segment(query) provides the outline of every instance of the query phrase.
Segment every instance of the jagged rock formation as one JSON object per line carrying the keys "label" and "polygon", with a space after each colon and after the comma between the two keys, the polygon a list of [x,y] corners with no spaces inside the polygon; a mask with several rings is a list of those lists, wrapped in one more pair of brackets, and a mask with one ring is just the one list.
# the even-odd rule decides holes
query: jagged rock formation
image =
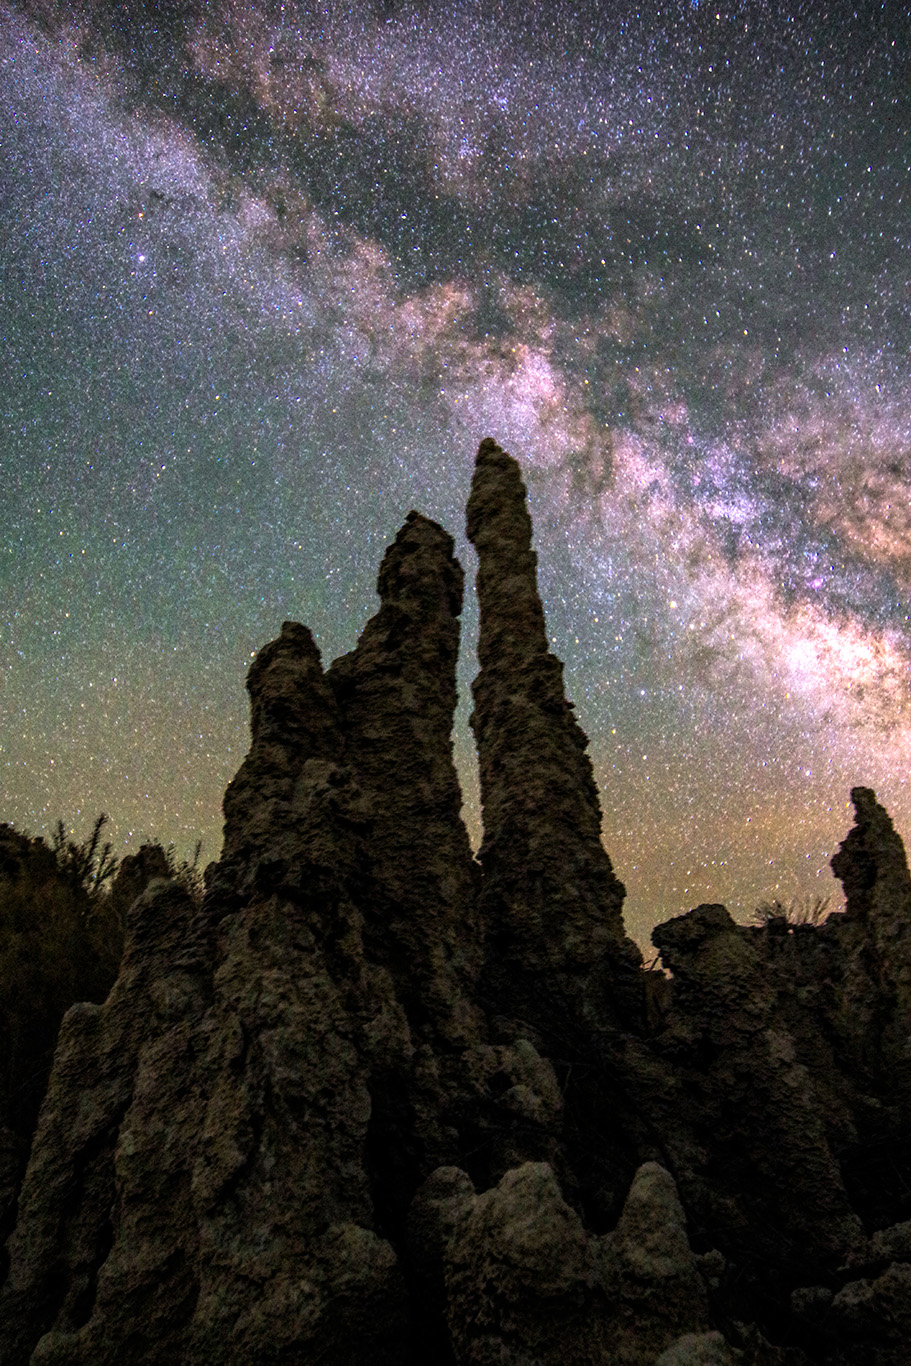
{"label": "jagged rock formation", "polygon": [[[702,906],[657,928],[652,936],[674,978],[671,1005],[650,1043],[649,1067],[661,1061],[670,1084],[641,1092],[653,1123],[661,1132],[689,1215],[769,1298],[769,1322],[790,1338],[816,1347],[820,1361],[903,1362],[910,1301],[902,1298],[911,1250],[889,1226],[911,1215],[911,1018],[906,999],[911,883],[903,845],[870,789],[853,789],[856,824],[831,862],[846,891],[846,910],[817,927],[772,919],[765,927],[737,927],[723,906]],[[871,1334],[872,1302],[884,1305],[876,1332]],[[871,1269],[887,1280],[853,1281],[854,1274]],[[798,1324],[788,1320],[796,1305]]]}
{"label": "jagged rock formation", "polygon": [[[479,991],[498,1039],[529,1035],[555,1063],[565,1102],[563,1150],[569,1161],[563,1176],[599,1230],[615,1221],[638,1160],[658,1155],[644,1131],[636,1101],[615,1061],[622,1054],[617,1034],[642,1026],[644,997],[639,949],[625,935],[622,917],[623,890],[600,840],[601,809],[584,735],[565,696],[562,663],[549,651],[524,488],[517,462],[489,439],[480,444],[467,510],[467,535],[478,553],[479,674],[473,685],[474,711],[470,721],[477,743],[485,833],[478,857],[483,873],[479,901],[488,944]],[[593,1130],[603,1135],[595,1148],[589,1140]]]}
{"label": "jagged rock formation", "polygon": [[[0,824],[0,1282],[6,1266],[3,1248],[15,1218],[16,1200],[40,1106],[46,1090],[61,1018],[74,1001],[104,1001],[116,977],[122,941],[121,902],[114,896],[102,900],[93,896],[71,866],[40,839],[32,839]],[[134,881],[132,900],[144,884]],[[118,878],[118,894],[124,886]]]}
{"label": "jagged rock formation", "polygon": [[415,1200],[414,1219],[425,1235],[420,1247],[442,1267],[446,1291],[447,1314],[456,1360],[487,1365],[502,1362],[630,1363],[651,1362],[687,1332],[698,1335],[708,1321],[707,1291],[685,1233],[685,1217],[671,1176],[657,1163],[644,1164],[637,1172],[615,1231],[600,1237],[585,1229],[578,1213],[566,1202],[550,1165],[529,1162],[508,1171],[496,1186],[477,1196],[462,1171],[444,1168],[433,1175]]}
{"label": "jagged rock formation", "polygon": [[[779,991],[786,984],[774,976],[759,933],[736,926],[723,906],[703,906],[656,929],[653,939],[674,976],[674,1004],[667,1026],[653,1039],[657,1054],[672,1065],[673,1083],[660,1098],[648,1099],[653,1112],[670,1103],[676,1112],[676,1123],[657,1112],[653,1115],[674,1151],[674,1164],[690,1209],[708,1226],[725,1225],[726,1244],[797,1275],[807,1264],[822,1265],[862,1237],[862,1225],[851,1207],[830,1142],[841,1129],[829,1128],[802,1052],[780,1009]],[[797,1254],[793,1269],[786,1265]]]}
{"label": "jagged rock formation", "polygon": [[802,1366],[900,1366],[911,1327],[911,1196],[909,1046],[911,883],[900,840],[870,791],[855,789],[856,824],[832,864],[847,889],[847,911],[820,926],[740,928],[722,907],[699,907],[654,931],[671,979],[656,993],[621,925],[622,891],[600,842],[600,810],[584,743],[547,643],[518,465],[488,440],[479,450],[467,524],[480,560],[481,672],[473,690],[486,836],[475,863],[461,822],[450,740],[463,577],[443,529],[412,512],[379,569],[380,608],[353,651],[325,670],[307,628],[287,622],[250,668],[252,748],[225,796],[225,845],[200,906],[149,857],[123,873],[136,881],[119,976],[103,1004],[76,1004],[65,1016],[20,1198],[0,1301],[0,1363],[112,1366],[116,1363],[456,1363],[460,1366]]}
{"label": "jagged rock formation", "polygon": [[625,934],[622,919],[623,888],[601,843],[601,809],[583,734],[564,692],[562,664],[548,649],[544,615],[536,584],[536,556],[531,547],[531,525],[518,463],[489,439],[481,443],[467,509],[467,534],[478,554],[479,646],[480,673],[473,686],[475,709],[470,721],[477,740],[485,834],[478,858],[484,872],[481,896],[482,915],[493,950],[487,959],[488,990],[500,1000],[500,1013],[526,1020],[535,1015],[547,1028],[546,1013],[552,1011],[554,1027],[600,1029],[612,1004],[614,1017],[628,1019],[638,1006],[634,975],[642,956]]}

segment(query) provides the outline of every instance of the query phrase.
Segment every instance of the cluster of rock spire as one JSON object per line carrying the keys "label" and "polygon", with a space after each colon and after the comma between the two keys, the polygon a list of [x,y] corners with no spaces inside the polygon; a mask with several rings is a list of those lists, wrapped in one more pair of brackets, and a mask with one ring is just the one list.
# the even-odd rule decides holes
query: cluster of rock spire
{"label": "cluster of rock spire", "polygon": [[412,511],[379,569],[380,606],[354,650],[324,670],[308,629],[288,622],[250,668],[252,748],[225,796],[225,844],[200,906],[168,879],[153,880],[130,908],[121,972],[104,1005],[76,1005],[66,1014],[19,1201],[0,1301],[0,1363],[66,1366],[285,1362],[695,1366],[906,1363],[911,1310],[911,1098],[911,880],[900,839],[871,791],[855,789],[856,824],[832,864],[847,889],[847,911],[818,926],[737,927],[723,906],[702,906],[659,927],[653,939],[672,978],[646,972],[621,920],[624,891],[600,842],[601,812],[585,742],[548,644],[520,467],[493,441],[481,442],[468,507],[468,535],[477,550],[481,669],[473,690],[485,833],[476,861],[463,826],[451,742],[463,577],[447,532]]}

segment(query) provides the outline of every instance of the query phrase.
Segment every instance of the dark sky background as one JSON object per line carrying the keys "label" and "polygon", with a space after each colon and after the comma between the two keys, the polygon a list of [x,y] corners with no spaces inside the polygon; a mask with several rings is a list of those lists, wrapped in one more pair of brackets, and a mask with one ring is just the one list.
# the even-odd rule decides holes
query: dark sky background
{"label": "dark sky background", "polygon": [[[873,785],[902,833],[911,836],[911,371],[911,27],[907,7],[737,4],[598,5],[244,3],[0,5],[0,817],[38,835],[62,817],[81,837],[103,809],[119,853],[151,837],[218,857],[222,793],[248,747],[245,669],[286,617],[309,624],[326,662],[349,649],[375,607],[378,560],[412,506],[450,528],[470,582],[476,565],[462,527],[477,442],[491,434],[523,463],[535,527],[542,598],[603,793],[605,844],[628,890],[627,923],[633,934],[707,899],[743,915],[770,894],[838,893],[827,862],[851,825],[850,786]],[[476,769],[466,723],[477,613],[467,593],[455,748],[473,841],[480,837]]]}

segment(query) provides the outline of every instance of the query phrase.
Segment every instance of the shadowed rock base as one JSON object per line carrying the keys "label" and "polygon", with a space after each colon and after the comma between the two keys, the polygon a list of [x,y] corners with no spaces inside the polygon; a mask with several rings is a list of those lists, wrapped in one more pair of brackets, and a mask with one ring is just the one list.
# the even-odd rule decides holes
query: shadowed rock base
{"label": "shadowed rock base", "polygon": [[[490,439],[481,444],[468,509],[468,533],[479,554],[480,673],[473,687],[485,837],[475,862],[462,823],[451,741],[463,576],[445,530],[411,512],[379,569],[380,607],[354,650],[325,670],[309,631],[290,621],[250,668],[252,748],[225,796],[225,846],[199,905],[174,881],[131,866],[119,896],[135,884],[119,975],[104,1004],[76,1004],[66,1013],[16,1210],[0,1301],[0,1364],[250,1366],[318,1361],[329,1366],[806,1366],[908,1366],[911,1310],[911,882],[901,841],[870,790],[854,789],[856,823],[833,861],[848,907],[821,926],[736,926],[723,906],[698,906],[653,933],[671,980],[645,973],[622,924],[623,889],[600,842],[601,812],[585,743],[548,644],[519,466]],[[23,1157],[1,1141],[0,1186],[9,1225]]]}

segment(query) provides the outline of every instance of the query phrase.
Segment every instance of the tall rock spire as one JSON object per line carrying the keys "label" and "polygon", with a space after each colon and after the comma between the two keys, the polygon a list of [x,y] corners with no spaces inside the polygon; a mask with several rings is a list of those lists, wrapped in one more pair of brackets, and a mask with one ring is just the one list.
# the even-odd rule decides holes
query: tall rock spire
{"label": "tall rock spire", "polygon": [[856,786],[850,793],[855,810],[855,824],[830,862],[834,874],[842,882],[846,902],[843,922],[831,920],[849,957],[846,979],[856,1003],[852,1015],[858,1052],[861,1057],[875,1051],[882,1059],[889,1074],[901,1073],[905,1087],[911,1086],[911,1049],[908,1042],[911,1025],[911,878],[904,846],[886,810],[878,803],[874,790]]}
{"label": "tall rock spire", "polygon": [[453,554],[453,538],[433,521],[412,511],[382,560],[377,585],[382,607],[366,626],[355,650],[335,661],[327,673],[344,730],[346,767],[360,792],[369,823],[363,896],[365,947],[369,956],[389,969],[414,1028],[431,1019],[450,1041],[464,1043],[476,1034],[476,1013],[467,1009],[465,992],[479,974],[481,945],[475,903],[475,869],[467,833],[460,817],[461,796],[453,760],[451,733],[457,699],[456,672],[464,574]]}
{"label": "tall rock spire", "polygon": [[562,663],[549,652],[524,487],[517,462],[489,438],[480,444],[467,512],[467,533],[479,556],[477,584],[480,611],[479,674],[473,686],[475,708],[471,721],[478,747],[485,835],[479,855],[485,877],[481,902],[489,933],[488,989],[502,1000],[504,1013],[528,1020],[567,1002],[577,1022],[618,1021],[635,993],[633,975],[642,958],[624,932],[622,917],[623,888],[600,841],[601,811],[584,735],[564,694]]}
{"label": "tall rock spire", "polygon": [[323,808],[331,791],[333,808],[338,812],[344,744],[336,702],[322,669],[319,653],[309,630],[298,622],[285,621],[280,636],[258,652],[246,678],[251,708],[251,748],[224,797],[225,826],[222,857],[213,872],[219,891],[246,895],[256,889],[272,892],[305,881],[312,886],[314,860],[339,873],[339,849],[314,836],[326,814]]}
{"label": "tall rock spire", "polygon": [[[201,901],[161,872],[129,906],[119,976],[103,1004],[75,1004],[64,1017],[5,1256],[0,1249],[1,1366],[160,1366],[319,1361],[328,1366],[454,1361],[621,1362],[746,1361],[907,1366],[911,1313],[911,883],[903,844],[869,788],[852,792],[858,819],[833,862],[848,904],[823,924],[736,925],[723,906],[703,905],[654,931],[671,976],[643,1020],[640,957],[622,932],[622,888],[600,843],[600,811],[590,763],[547,638],[520,469],[493,441],[481,443],[467,520],[480,559],[481,671],[473,689],[486,831],[477,867],[462,824],[450,742],[463,576],[445,530],[413,512],[386,553],[379,576],[380,605],[354,650],[324,671],[309,631],[289,622],[250,668],[252,746],[225,798],[225,846]],[[14,943],[24,906],[57,934],[46,865],[27,901],[0,900],[0,930]],[[11,1193],[0,1113],[0,1196]]]}

